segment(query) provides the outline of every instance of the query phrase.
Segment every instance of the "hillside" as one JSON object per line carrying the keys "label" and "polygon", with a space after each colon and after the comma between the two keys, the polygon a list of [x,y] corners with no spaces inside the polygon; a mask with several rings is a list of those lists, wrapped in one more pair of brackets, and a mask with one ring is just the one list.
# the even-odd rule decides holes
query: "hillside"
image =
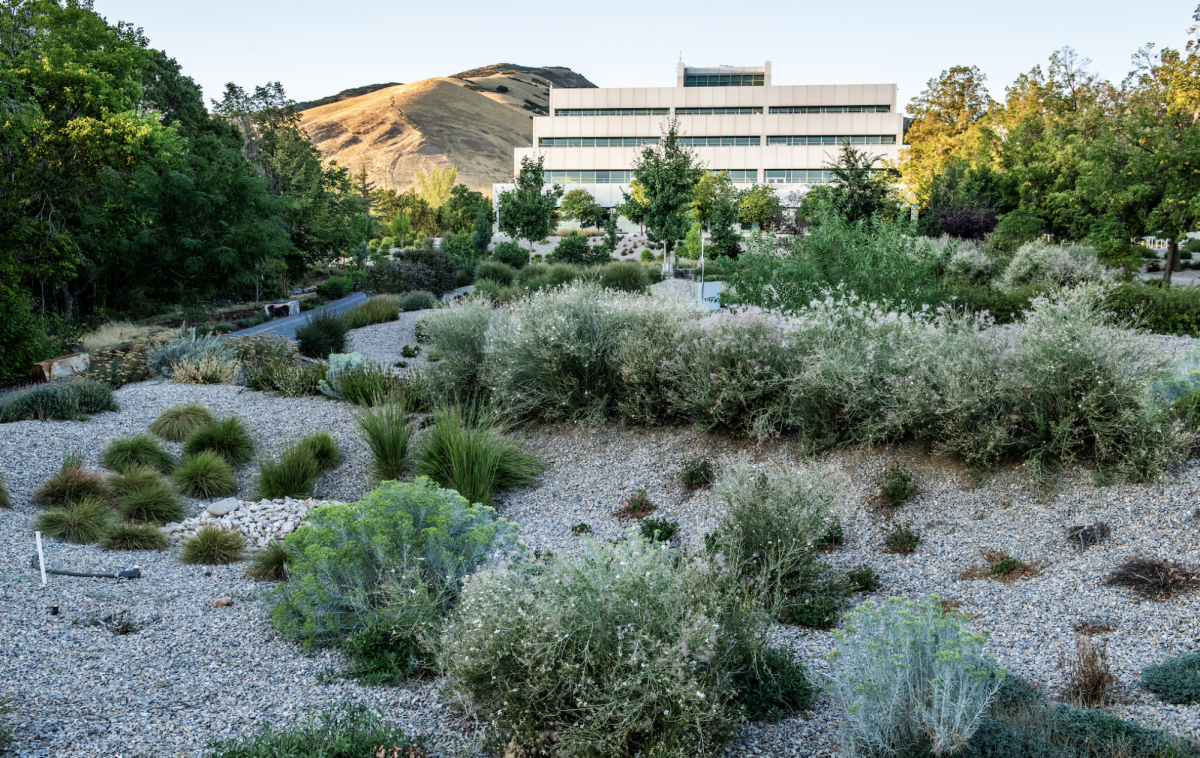
{"label": "hillside", "polygon": [[588,79],[565,68],[538,68],[499,64],[444,77],[375,89],[360,95],[344,97],[357,90],[346,90],[303,111],[303,123],[312,142],[324,155],[355,172],[363,165],[378,187],[404,191],[414,184],[418,171],[457,165],[459,182],[490,195],[491,185],[512,175],[513,148],[532,144],[531,117],[547,113],[550,82],[556,86],[595,87]]}
{"label": "hillside", "polygon": [[323,105],[359,96],[385,88],[399,85],[402,83],[396,82],[385,83],[369,85],[347,89],[340,92],[335,95],[322,98],[312,101],[299,102],[295,106],[295,111],[299,112]]}

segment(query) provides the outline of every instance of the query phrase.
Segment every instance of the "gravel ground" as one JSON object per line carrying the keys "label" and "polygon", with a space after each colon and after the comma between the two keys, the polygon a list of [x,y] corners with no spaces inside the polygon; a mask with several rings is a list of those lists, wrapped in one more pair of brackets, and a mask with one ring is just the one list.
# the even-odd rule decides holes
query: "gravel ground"
{"label": "gravel ground", "polygon": [[[427,366],[426,346],[417,344],[415,325],[422,318],[429,315],[430,311],[400,312],[398,320],[373,325],[350,331],[347,336],[347,352],[359,352],[366,360],[397,369],[400,374],[419,372]],[[449,303],[459,296],[469,294],[473,289],[473,285],[452,290],[441,299]],[[406,358],[400,352],[405,345],[418,347],[422,350],[416,357]],[[405,368],[396,367],[396,363],[401,361],[408,363]]]}
{"label": "gravel ground", "polygon": [[[433,681],[398,688],[368,687],[337,679],[320,685],[318,675],[343,663],[332,651],[309,657],[275,634],[256,599],[266,588],[245,578],[241,565],[217,568],[183,566],[172,553],[112,553],[47,540],[50,566],[79,570],[141,567],[145,578],[130,582],[53,576],[45,589],[31,568],[30,493],[71,448],[83,453],[87,466],[96,468],[103,445],[114,437],[143,431],[160,410],[180,402],[202,402],[219,415],[234,413],[248,421],[261,448],[270,453],[292,438],[321,428],[329,431],[346,451],[346,462],[322,480],[316,496],[353,501],[369,488],[365,452],[354,433],[348,406],[322,398],[284,399],[231,387],[146,382],[117,391],[120,412],[96,414],[89,422],[22,422],[0,426],[0,460],[16,507],[0,513],[0,694],[14,697],[17,756],[201,756],[206,740],[253,732],[263,723],[280,724],[304,707],[344,700],[371,704],[408,732],[435,737],[433,756],[477,755],[480,733]],[[1108,654],[1119,683],[1114,713],[1180,734],[1196,731],[1200,706],[1166,706],[1136,687],[1140,670],[1169,656],[1200,650],[1200,596],[1148,603],[1102,583],[1106,574],[1129,555],[1157,556],[1200,568],[1200,524],[1194,516],[1200,492],[1200,462],[1194,461],[1168,481],[1153,485],[1096,487],[1083,469],[1063,473],[1051,495],[1038,496],[1019,467],[1005,468],[977,487],[961,465],[901,447],[852,449],[817,460],[846,482],[840,513],[846,542],[826,558],[843,569],[871,563],[883,578],[878,596],[935,594],[960,600],[975,629],[990,631],[992,649],[1005,667],[1034,681],[1052,696],[1061,693],[1063,674],[1058,657],[1080,619],[1100,619],[1109,625]],[[582,545],[570,526],[588,522],[596,539],[616,539],[627,526],[611,515],[637,487],[645,487],[660,516],[681,522],[681,542],[698,545],[720,511],[710,491],[684,492],[678,484],[679,465],[688,458],[705,457],[723,467],[739,461],[761,466],[810,466],[785,442],[760,446],[682,429],[635,430],[609,424],[594,428],[558,424],[521,430],[528,447],[549,463],[541,488],[505,493],[496,502],[501,514],[519,523],[527,547],[567,555]],[[832,756],[838,714],[826,697],[803,717],[746,726],[729,755]],[[873,476],[893,461],[914,469],[920,494],[897,512],[923,535],[916,554],[905,557],[882,552],[881,517],[867,507]],[[1041,565],[1037,576],[1011,583],[957,578],[958,571],[985,563],[982,553],[992,548]],[[775,635],[818,672],[831,645],[832,633],[780,626]],[[1065,527],[1099,520],[1109,523],[1113,540],[1082,552],[1067,545]],[[141,631],[119,637],[106,628],[104,617],[125,614]],[[240,473],[241,493],[249,492],[253,463]],[[213,608],[221,596],[234,599],[233,607]]]}

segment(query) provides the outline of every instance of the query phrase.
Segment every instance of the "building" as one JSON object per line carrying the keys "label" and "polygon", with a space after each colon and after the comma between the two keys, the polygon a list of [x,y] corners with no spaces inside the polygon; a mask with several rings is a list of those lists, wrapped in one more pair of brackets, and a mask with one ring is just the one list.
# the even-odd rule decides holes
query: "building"
{"label": "building", "polygon": [[[533,117],[533,146],[514,150],[514,175],[519,171],[522,157],[543,153],[547,181],[589,191],[604,208],[622,202],[621,188],[628,189],[632,163],[642,145],[657,143],[668,119],[677,118],[684,142],[692,147],[706,168],[729,171],[735,185],[770,184],[782,198],[830,179],[826,165],[834,160],[844,139],[881,158],[896,159],[902,142],[903,115],[897,112],[895,84],[803,85],[773,85],[769,60],[763,66],[691,68],[679,62],[675,87],[550,89],[549,116]],[[493,187],[493,199],[514,185],[498,184]]]}

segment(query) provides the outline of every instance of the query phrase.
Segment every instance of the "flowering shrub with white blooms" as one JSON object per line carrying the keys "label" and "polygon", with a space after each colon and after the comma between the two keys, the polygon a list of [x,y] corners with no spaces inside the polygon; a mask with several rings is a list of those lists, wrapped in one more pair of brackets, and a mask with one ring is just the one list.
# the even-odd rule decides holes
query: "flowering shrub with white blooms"
{"label": "flowering shrub with white blooms", "polygon": [[1048,282],[1056,286],[1071,286],[1082,283],[1112,281],[1112,276],[1099,261],[1096,250],[1090,246],[1075,244],[1053,244],[1038,240],[1027,243],[1019,248],[998,282],[1001,289],[1012,290],[1022,285],[1039,282]]}

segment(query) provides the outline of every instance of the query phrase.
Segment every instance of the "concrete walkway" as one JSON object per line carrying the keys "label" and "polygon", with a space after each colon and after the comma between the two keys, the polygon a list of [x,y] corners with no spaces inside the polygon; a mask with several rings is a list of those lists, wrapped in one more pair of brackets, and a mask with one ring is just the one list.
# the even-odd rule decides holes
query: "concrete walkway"
{"label": "concrete walkway", "polygon": [[[306,321],[308,315],[315,311],[306,312],[269,321],[254,327],[236,331],[226,334],[223,338],[265,335],[278,335],[294,341],[296,329]],[[322,307],[334,314],[339,314],[366,300],[367,294],[360,292],[355,292],[341,299],[327,303]]]}

